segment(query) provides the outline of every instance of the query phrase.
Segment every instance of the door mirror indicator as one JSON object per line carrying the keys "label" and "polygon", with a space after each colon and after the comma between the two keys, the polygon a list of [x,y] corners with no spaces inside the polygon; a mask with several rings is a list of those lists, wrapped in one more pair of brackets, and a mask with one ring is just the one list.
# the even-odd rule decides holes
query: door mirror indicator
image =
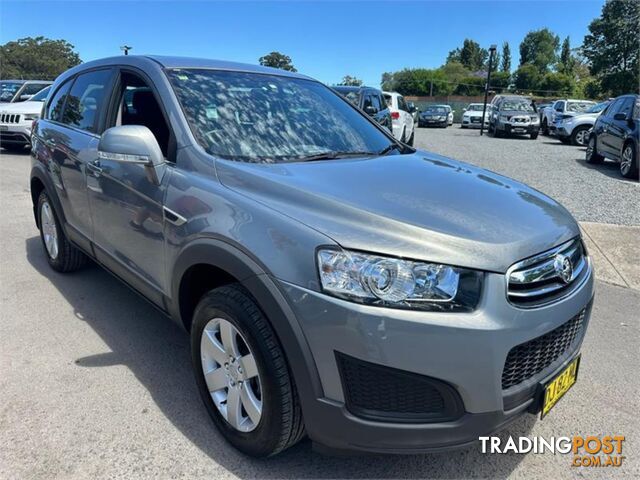
{"label": "door mirror indicator", "polygon": [[156,185],[160,184],[164,168],[164,158],[159,145],[154,135],[147,127],[139,125],[126,125],[108,128],[101,136],[98,147],[98,156],[100,160],[142,165],[146,169],[149,180]]}

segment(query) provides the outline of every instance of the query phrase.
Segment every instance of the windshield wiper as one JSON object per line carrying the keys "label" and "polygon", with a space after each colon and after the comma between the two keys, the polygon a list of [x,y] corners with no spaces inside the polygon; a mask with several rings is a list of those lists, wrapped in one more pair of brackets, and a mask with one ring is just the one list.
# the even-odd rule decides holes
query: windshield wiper
{"label": "windshield wiper", "polygon": [[290,160],[295,161],[307,161],[328,160],[342,158],[356,157],[369,156],[374,156],[379,154],[375,152],[363,151],[328,151],[322,153],[299,157],[295,157]]}
{"label": "windshield wiper", "polygon": [[390,152],[395,149],[402,151],[401,147],[398,145],[393,143],[376,153],[376,155],[381,156],[386,154]]}

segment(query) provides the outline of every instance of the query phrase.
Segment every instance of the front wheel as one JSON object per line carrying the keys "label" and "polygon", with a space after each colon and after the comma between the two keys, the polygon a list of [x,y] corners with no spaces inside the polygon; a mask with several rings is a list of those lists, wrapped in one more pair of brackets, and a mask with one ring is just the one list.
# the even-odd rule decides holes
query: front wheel
{"label": "front wheel", "polygon": [[538,138],[538,132],[533,132],[535,133],[531,133],[530,136],[531,139],[534,140]]}
{"label": "front wheel", "polygon": [[248,292],[237,283],[212,290],[201,299],[195,311],[191,331],[192,360],[198,387],[208,413],[222,434],[231,444],[244,453],[256,457],[264,457],[276,454],[298,442],[304,434],[304,425],[295,385],[283,351],[270,324]]}
{"label": "front wheel", "polygon": [[574,128],[571,134],[571,144],[578,146],[583,146],[587,145],[588,141],[589,131],[591,127],[589,126],[581,126]]}
{"label": "front wheel", "polygon": [[623,177],[633,179],[638,179],[638,161],[636,151],[632,143],[627,143],[624,148],[621,156],[620,171]]}
{"label": "front wheel", "polygon": [[590,164],[599,164],[604,161],[604,157],[597,152],[597,147],[596,136],[592,134],[588,141],[585,158],[586,162]]}
{"label": "front wheel", "polygon": [[542,126],[542,132],[544,136],[549,136],[549,132],[548,123],[546,119],[546,117],[543,121]]}

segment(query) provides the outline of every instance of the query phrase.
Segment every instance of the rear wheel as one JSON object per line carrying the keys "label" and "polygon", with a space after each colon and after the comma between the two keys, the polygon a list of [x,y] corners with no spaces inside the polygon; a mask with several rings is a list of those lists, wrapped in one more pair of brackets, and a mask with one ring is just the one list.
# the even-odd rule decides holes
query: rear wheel
{"label": "rear wheel", "polygon": [[633,179],[638,179],[638,162],[636,149],[634,148],[633,144],[629,142],[624,146],[621,157],[620,170],[623,177]]}
{"label": "rear wheel", "polygon": [[246,290],[237,283],[212,290],[201,299],[194,314],[191,332],[192,360],[200,393],[209,414],[219,430],[231,444],[246,454],[259,457],[274,455],[298,442],[304,434],[304,426],[294,381],[289,371],[285,355],[273,330],[258,306]]}
{"label": "rear wheel", "polygon": [[571,136],[571,144],[579,146],[586,146],[588,142],[588,138],[589,134],[588,133],[591,127],[586,125],[584,126],[579,126],[573,129]]}
{"label": "rear wheel", "polygon": [[62,273],[71,272],[79,269],[86,264],[87,258],[82,252],[70,243],[61,227],[58,217],[50,200],[47,194],[43,191],[39,196],[37,206],[38,224],[43,245],[49,265],[55,270]]}
{"label": "rear wheel", "polygon": [[414,144],[415,134],[415,130],[414,130],[411,135],[407,143],[409,146],[413,146]]}
{"label": "rear wheel", "polygon": [[591,135],[588,141],[585,158],[586,162],[590,164],[599,164],[604,161],[604,157],[597,152],[597,144],[595,135]]}

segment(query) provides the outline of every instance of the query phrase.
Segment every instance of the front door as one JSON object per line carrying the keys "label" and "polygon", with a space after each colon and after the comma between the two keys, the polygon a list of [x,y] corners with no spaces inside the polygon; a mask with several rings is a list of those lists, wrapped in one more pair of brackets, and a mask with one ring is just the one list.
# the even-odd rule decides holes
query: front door
{"label": "front door", "polygon": [[[101,159],[89,167],[87,182],[89,201],[94,220],[93,238],[97,259],[158,305],[162,305],[162,294],[167,291],[164,272],[164,234],[163,203],[166,187],[172,168],[167,168],[158,186],[151,180],[145,166]],[[114,90],[115,110],[111,119],[107,119],[107,127],[119,125],[144,125],[153,132],[166,158],[169,141],[169,131],[164,113],[158,101],[158,97],[149,85],[140,75],[123,71]]]}

